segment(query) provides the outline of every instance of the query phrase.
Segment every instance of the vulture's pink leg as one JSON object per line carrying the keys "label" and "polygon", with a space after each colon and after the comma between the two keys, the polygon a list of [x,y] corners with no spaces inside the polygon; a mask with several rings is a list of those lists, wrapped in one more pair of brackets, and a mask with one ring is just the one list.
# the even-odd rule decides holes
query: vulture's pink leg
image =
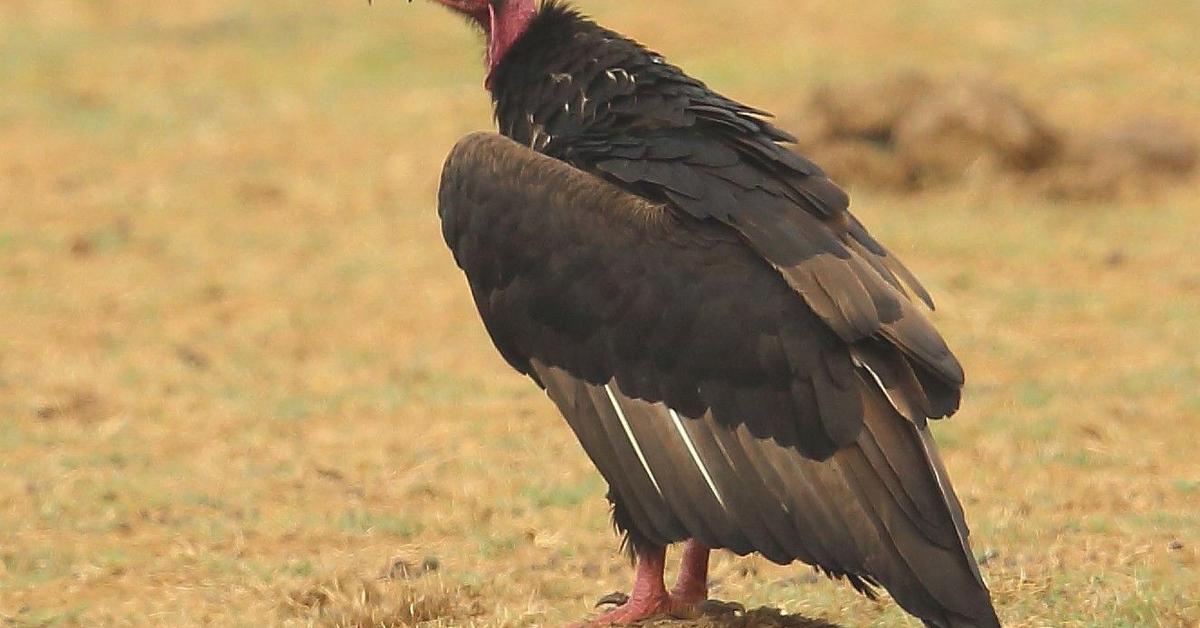
{"label": "vulture's pink leg", "polygon": [[711,548],[692,538],[687,541],[684,547],[680,571],[675,585],[670,594],[673,603],[677,605],[688,605],[695,606],[707,601],[708,597],[707,577]]}
{"label": "vulture's pink leg", "polygon": [[593,627],[630,624],[654,617],[674,614],[691,611],[688,604],[676,604],[666,590],[663,578],[665,562],[665,547],[646,550],[638,550],[635,581],[632,592],[625,603],[595,619],[580,625],[586,627]]}
{"label": "vulture's pink leg", "polygon": [[632,592],[623,605],[580,626],[593,627],[630,624],[658,616],[690,617],[696,614],[697,607],[707,600],[707,572],[710,548],[691,539],[685,546],[680,574],[675,587],[668,593],[664,584],[665,548],[638,551],[635,581]]}

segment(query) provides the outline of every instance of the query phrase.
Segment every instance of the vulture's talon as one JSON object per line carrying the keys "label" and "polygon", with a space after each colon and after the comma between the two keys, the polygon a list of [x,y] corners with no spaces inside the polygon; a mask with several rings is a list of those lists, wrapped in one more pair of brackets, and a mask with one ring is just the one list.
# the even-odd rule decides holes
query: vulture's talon
{"label": "vulture's talon", "polygon": [[605,595],[598,600],[593,608],[599,608],[605,606],[621,606],[629,602],[630,597],[628,594],[618,591]]}

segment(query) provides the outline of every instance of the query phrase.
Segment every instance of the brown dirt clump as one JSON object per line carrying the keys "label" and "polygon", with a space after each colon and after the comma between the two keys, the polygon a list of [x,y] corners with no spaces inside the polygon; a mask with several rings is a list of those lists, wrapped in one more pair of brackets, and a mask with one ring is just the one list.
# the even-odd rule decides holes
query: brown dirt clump
{"label": "brown dirt clump", "polygon": [[1057,133],[1035,112],[1002,86],[980,80],[939,86],[919,97],[894,126],[892,137],[896,149],[916,166],[921,178],[939,181],[954,181],[962,179],[970,167],[982,160],[1005,170],[1023,172],[1036,170],[1051,162],[1059,153],[1061,141]]}
{"label": "brown dirt clump", "polygon": [[[818,131],[811,139],[859,138],[886,141],[891,137],[893,130],[912,105],[924,97],[933,87],[932,81],[921,73],[906,72],[867,82],[822,86],[814,90],[807,108],[808,132]],[[801,141],[805,139],[805,125],[801,124]]]}
{"label": "brown dirt clump", "polygon": [[1011,186],[1055,200],[1133,200],[1189,178],[1200,164],[1200,143],[1191,130],[1177,123],[1146,117],[1104,131],[1070,132],[1054,128],[1040,113],[1005,86],[981,79],[942,83],[920,74],[904,73],[864,83],[821,87],[814,91],[797,125],[800,149],[840,182],[905,192],[978,180],[981,174],[988,185]]}
{"label": "brown dirt clump", "polygon": [[71,421],[82,424],[90,424],[98,422],[106,417],[108,412],[103,400],[97,392],[88,388],[62,388],[53,397],[37,405],[35,412],[37,418],[44,421]]}
{"label": "brown dirt clump", "polygon": [[1094,136],[1076,139],[1067,147],[1061,160],[1032,180],[1033,187],[1049,198],[1069,200],[1106,200],[1117,199],[1134,200],[1152,195],[1159,189],[1187,179],[1194,173],[1200,160],[1200,143],[1181,125],[1167,120],[1150,118],[1127,121],[1112,130]]}

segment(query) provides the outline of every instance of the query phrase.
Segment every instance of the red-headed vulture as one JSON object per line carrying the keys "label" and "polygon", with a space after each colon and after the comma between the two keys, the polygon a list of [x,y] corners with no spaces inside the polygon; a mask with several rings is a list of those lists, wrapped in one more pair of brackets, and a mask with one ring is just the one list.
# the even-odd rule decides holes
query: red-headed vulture
{"label": "red-headed vulture", "polygon": [[[768,121],[768,114],[720,95],[641,45],[586,18],[563,3],[528,0],[437,0],[480,25],[487,39],[487,85],[500,133],[475,133],[459,141],[445,163],[438,201],[444,236],[465,276],[485,327],[505,360],[546,390],[608,485],[614,518],[636,557],[636,580],[628,601],[591,624],[626,624],[659,614],[686,612],[706,599],[709,550],[720,547],[742,555],[757,553],[779,564],[804,562],[870,596],[881,586],[907,611],[935,628],[991,627],[1000,625],[969,544],[964,516],[926,422],[956,412],[965,373],[919,306],[932,300],[913,274],[848,211],[848,197],[818,166],[785,147],[794,138]],[[685,542],[680,581],[669,591],[663,581],[665,547]]]}

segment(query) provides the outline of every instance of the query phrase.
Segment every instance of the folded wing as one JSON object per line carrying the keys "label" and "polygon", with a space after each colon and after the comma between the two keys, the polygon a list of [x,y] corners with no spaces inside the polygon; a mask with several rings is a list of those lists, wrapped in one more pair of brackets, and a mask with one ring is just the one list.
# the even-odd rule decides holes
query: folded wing
{"label": "folded wing", "polygon": [[[938,626],[998,625],[969,547],[962,513],[925,426],[926,417],[939,416],[927,390],[955,387],[920,366],[923,347],[907,345],[933,328],[906,322],[908,302],[897,287],[891,299],[903,301],[874,332],[847,338],[803,291],[807,280],[818,286],[843,276],[809,266],[810,280],[792,278],[793,267],[770,260],[739,231],[719,221],[699,219],[645,199],[495,134],[475,134],[459,142],[447,161],[438,200],[445,238],[468,278],[476,304],[495,344],[508,361],[546,388],[612,489],[619,516],[644,540],[662,545],[691,537],[741,553],[758,552],[777,562],[805,561],[866,591],[880,583],[907,609]],[[770,229],[808,230],[812,226],[797,222]],[[840,311],[836,288],[826,288]]]}

